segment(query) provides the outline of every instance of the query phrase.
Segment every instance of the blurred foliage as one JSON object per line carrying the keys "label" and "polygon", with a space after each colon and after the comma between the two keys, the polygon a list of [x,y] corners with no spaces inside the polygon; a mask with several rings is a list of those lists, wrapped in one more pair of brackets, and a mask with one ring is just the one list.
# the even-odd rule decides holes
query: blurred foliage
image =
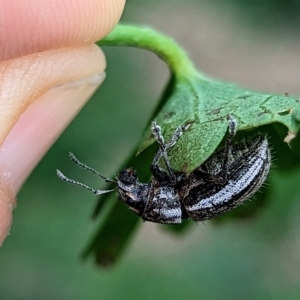
{"label": "blurred foliage", "polygon": [[245,24],[255,28],[255,27],[265,31],[277,29],[278,28],[282,30],[282,26],[283,26],[293,31],[294,26],[299,26],[299,20],[300,2],[297,0],[231,0],[221,1],[217,0],[212,2],[216,5],[225,7],[231,6],[240,16],[240,18]]}
{"label": "blurred foliage", "polygon": [[[92,194],[62,183],[56,178],[55,169],[59,167],[73,176],[100,188],[104,187],[98,180],[79,170],[68,161],[67,154],[70,149],[88,164],[112,178],[119,170],[119,165],[129,156],[147,126],[168,76],[165,66],[150,54],[134,49],[110,49],[106,51],[108,63],[107,79],[104,84],[48,153],[33,173],[18,196],[18,206],[14,213],[12,232],[0,252],[0,300],[70,299],[74,300],[89,299],[178,299],[203,297],[209,299],[299,299],[300,253],[300,203],[300,169],[292,151],[281,141],[286,133],[282,126],[274,126],[260,129],[268,131],[273,147],[274,166],[269,177],[267,187],[251,202],[234,212],[239,218],[235,221],[226,214],[225,219],[196,225],[192,222],[183,223],[183,227],[163,226],[148,223],[142,224],[141,229],[126,253],[113,270],[100,270],[90,263],[83,264],[79,257],[84,245],[88,244],[96,226],[100,226],[114,209],[115,202],[102,208],[101,220],[96,223],[89,219],[96,204]],[[229,6],[239,12],[235,20],[237,28],[249,20],[249,28],[256,28],[259,24],[255,11],[259,11],[262,21],[270,20],[265,30],[283,29],[285,37],[295,32],[298,19],[289,17],[299,15],[298,1],[260,1],[217,0],[211,1],[217,13],[224,17]],[[168,3],[176,15],[186,12],[189,3],[193,4],[193,10],[201,9],[208,0],[198,1],[154,1],[152,12],[147,1],[128,0],[123,20],[132,22],[139,21],[159,12],[160,6]],[[191,20],[186,15],[187,22],[176,26],[186,26],[186,32],[192,32]],[[138,173],[149,166],[145,153],[145,163],[137,163]],[[174,236],[164,233],[175,229],[183,232]],[[277,19],[274,7],[282,14],[282,18]],[[277,40],[280,46],[282,34]],[[165,13],[164,19],[172,17]]]}

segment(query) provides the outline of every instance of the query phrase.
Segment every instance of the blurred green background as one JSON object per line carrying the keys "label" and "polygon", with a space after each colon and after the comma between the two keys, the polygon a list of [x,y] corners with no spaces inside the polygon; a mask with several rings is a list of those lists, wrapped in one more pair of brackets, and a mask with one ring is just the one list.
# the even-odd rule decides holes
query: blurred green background
{"label": "blurred green background", "polygon": [[[198,299],[300,299],[300,171],[298,167],[284,172],[275,166],[280,163],[274,152],[274,167],[269,178],[269,200],[252,218],[192,224],[190,230],[180,235],[168,232],[158,225],[143,222],[120,261],[112,269],[98,269],[91,260],[83,262],[79,256],[93,234],[100,220],[93,222],[90,217],[97,200],[88,192],[63,183],[56,177],[55,169],[59,168],[68,174],[101,189],[105,185],[68,162],[67,154],[70,149],[81,159],[107,176],[114,176],[139,139],[168,78],[168,71],[165,65],[151,53],[130,48],[105,48],[108,64],[106,81],[37,167],[18,195],[18,206],[14,213],[14,221],[11,232],[0,252],[0,300],[75,299]],[[129,0],[121,21],[148,24],[173,37],[185,47],[195,61],[199,69],[213,77],[238,84],[247,88],[271,93],[300,95],[300,56],[299,23],[300,5],[298,1],[202,0],[179,1],[175,0],[155,1]]]}

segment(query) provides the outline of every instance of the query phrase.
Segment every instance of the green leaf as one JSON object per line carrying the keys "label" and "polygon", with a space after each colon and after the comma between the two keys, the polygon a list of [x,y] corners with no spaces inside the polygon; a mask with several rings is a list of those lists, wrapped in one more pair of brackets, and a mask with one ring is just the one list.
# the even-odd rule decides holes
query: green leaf
{"label": "green leaf", "polygon": [[[205,161],[216,149],[226,134],[227,128],[227,117],[230,113],[238,122],[238,130],[245,130],[277,122],[286,126],[290,134],[296,135],[300,126],[300,102],[298,97],[272,95],[249,91],[230,84],[223,83],[209,78],[203,75],[196,69],[184,50],[168,37],[149,28],[127,25],[118,25],[113,31],[98,44],[104,46],[130,46],[149,50],[155,53],[166,62],[172,73],[172,85],[167,88],[169,98],[163,97],[163,102],[159,102],[158,106],[163,108],[153,116],[161,127],[166,140],[170,139],[177,127],[187,124],[192,124],[169,154],[172,167],[177,171],[191,172]],[[138,150],[138,155],[156,141],[148,128],[145,137]]]}
{"label": "green leaf", "polygon": [[[244,130],[251,129],[276,122],[286,125],[288,132],[296,134],[300,127],[299,111],[300,107],[298,98],[287,96],[278,96],[247,91],[238,87],[231,85],[208,79],[198,76],[178,81],[171,96],[168,101],[156,117],[157,122],[162,128],[164,136],[166,140],[170,139],[177,127],[183,125],[190,123],[192,124],[169,153],[172,166],[175,170],[190,173],[207,159],[216,149],[226,134],[227,126],[227,117],[230,113],[238,122],[238,130]],[[156,140],[148,129],[144,140],[140,146],[138,153],[142,152]]]}
{"label": "green leaf", "polygon": [[[280,159],[279,166],[284,171],[300,164],[299,155],[300,143],[299,139],[295,139],[289,144],[282,143],[285,136],[292,137],[296,136],[300,126],[300,102],[298,97],[272,95],[248,91],[233,85],[213,80],[201,74],[195,67],[184,51],[170,38],[151,29],[128,25],[118,25],[111,33],[97,44],[103,46],[127,46],[145,49],[155,53],[166,62],[171,72],[171,78],[148,124],[144,138],[138,149],[138,154],[149,148],[150,150],[137,157],[133,154],[122,165],[127,167],[132,166],[137,168],[141,182],[148,182],[151,174],[149,168],[157,147],[150,147],[155,141],[149,129],[151,120],[155,119],[162,128],[166,142],[180,125],[192,124],[169,153],[171,166],[178,171],[191,172],[205,161],[220,145],[227,131],[227,115],[232,115],[238,122],[238,139],[253,131],[260,130],[268,132],[277,155]],[[98,230],[84,254],[85,258],[92,254],[101,266],[114,263],[121,255],[137,227],[140,220],[131,212],[129,212],[124,204],[119,199],[114,205],[104,221],[100,225]],[[256,212],[259,205],[263,205],[268,202],[269,195],[268,190],[264,190],[262,194],[258,195],[259,200],[253,202],[226,215],[226,218],[240,217],[246,217]],[[103,195],[94,214],[95,218],[109,202],[114,200],[112,195]],[[176,227],[166,226],[165,229],[175,232],[185,232],[190,226],[191,222],[186,222]],[[294,153],[286,155],[290,148]]]}

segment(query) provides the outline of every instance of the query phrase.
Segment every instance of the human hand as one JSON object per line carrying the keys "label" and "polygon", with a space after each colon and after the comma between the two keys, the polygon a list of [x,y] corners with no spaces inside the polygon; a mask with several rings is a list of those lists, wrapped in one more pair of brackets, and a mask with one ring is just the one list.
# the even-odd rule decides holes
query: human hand
{"label": "human hand", "polygon": [[104,56],[101,50],[93,43],[107,34],[116,24],[120,17],[126,0],[90,0],[80,1],[54,0],[50,1],[34,0],[0,1],[0,145],[0,247],[9,230],[12,219],[12,210],[15,204],[15,195],[40,159],[82,107],[104,79],[104,72],[106,65]]}

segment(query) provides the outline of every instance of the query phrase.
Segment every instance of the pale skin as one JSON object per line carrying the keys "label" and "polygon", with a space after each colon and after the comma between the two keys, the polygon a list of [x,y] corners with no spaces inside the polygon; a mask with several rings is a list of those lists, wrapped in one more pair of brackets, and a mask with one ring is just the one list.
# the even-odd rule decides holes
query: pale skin
{"label": "pale skin", "polygon": [[0,6],[0,145],[0,247],[9,231],[12,221],[12,214],[16,201],[16,196],[22,185],[35,166],[73,118],[80,110],[104,79],[104,73],[106,66],[105,58],[101,50],[93,44],[110,32],[120,19],[126,0],[50,0],[2,0]]}

